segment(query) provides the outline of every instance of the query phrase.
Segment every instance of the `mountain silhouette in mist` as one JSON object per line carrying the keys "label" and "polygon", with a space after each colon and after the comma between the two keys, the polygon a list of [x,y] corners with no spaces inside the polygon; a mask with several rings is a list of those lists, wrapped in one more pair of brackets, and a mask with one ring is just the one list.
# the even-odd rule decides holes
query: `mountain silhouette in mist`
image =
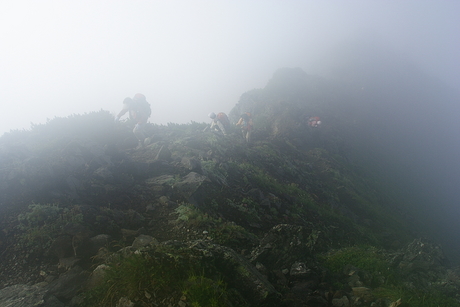
{"label": "mountain silhouette in mist", "polygon": [[460,124],[456,117],[460,110],[459,99],[460,93],[439,80],[423,72],[407,59],[392,52],[380,45],[358,42],[352,43],[348,42],[340,46],[319,62],[328,78],[346,86],[348,91],[356,91],[343,98],[343,103],[349,107],[345,116],[355,117],[360,124],[359,130],[367,132],[366,140],[377,160],[372,162],[373,165],[380,164],[381,172],[387,173],[388,182],[394,181],[395,188],[399,188],[401,192],[400,196],[414,205],[409,208],[414,212],[420,212],[423,217],[430,217],[424,222],[425,227],[437,232],[444,240],[445,246],[453,249],[452,256],[458,255],[456,229],[460,215],[457,207],[459,196],[457,185],[460,180],[460,165],[458,155],[460,148]]}

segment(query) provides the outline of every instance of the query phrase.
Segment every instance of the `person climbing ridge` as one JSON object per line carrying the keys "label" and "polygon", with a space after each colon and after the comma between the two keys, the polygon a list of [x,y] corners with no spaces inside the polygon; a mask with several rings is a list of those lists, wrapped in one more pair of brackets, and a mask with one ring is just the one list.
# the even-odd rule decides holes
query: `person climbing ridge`
{"label": "person climbing ridge", "polygon": [[321,125],[321,122],[319,117],[315,116],[316,117],[310,117],[308,121],[308,124],[310,127],[317,128]]}
{"label": "person climbing ridge", "polygon": [[250,142],[253,125],[253,123],[251,113],[247,112],[243,114],[242,114],[239,120],[236,125],[237,126],[241,126],[243,137],[246,141],[248,143]]}
{"label": "person climbing ridge", "polygon": [[135,125],[133,131],[134,134],[138,140],[138,149],[144,147],[145,135],[145,126],[147,121],[151,114],[150,104],[146,101],[146,97],[142,94],[138,93],[132,98],[128,97],[123,100],[123,107],[114,120],[119,121],[122,116],[128,112],[130,120],[134,121]]}
{"label": "person climbing ridge", "polygon": [[[211,131],[214,130],[220,130],[223,134],[225,137],[227,134],[230,126],[230,122],[226,114],[222,112],[218,113],[217,115],[213,112],[212,112],[208,115],[212,120],[210,127]],[[207,129],[208,128],[204,129],[207,130]]]}

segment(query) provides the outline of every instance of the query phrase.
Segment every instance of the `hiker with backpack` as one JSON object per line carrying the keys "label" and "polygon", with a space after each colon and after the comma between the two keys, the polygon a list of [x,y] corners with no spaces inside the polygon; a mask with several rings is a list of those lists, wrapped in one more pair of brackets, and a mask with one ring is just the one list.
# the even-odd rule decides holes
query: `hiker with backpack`
{"label": "hiker with backpack", "polygon": [[314,117],[310,117],[308,121],[308,125],[313,128],[318,128],[321,124],[320,118],[316,116]]}
{"label": "hiker with backpack", "polygon": [[212,130],[219,130],[224,134],[222,135],[226,136],[229,130],[230,126],[230,122],[226,114],[222,112],[218,113],[217,115],[213,112],[212,112],[208,115],[212,120],[210,128]]}
{"label": "hiker with backpack", "polygon": [[129,116],[130,120],[134,121],[135,125],[133,131],[134,134],[138,140],[138,148],[144,147],[145,133],[145,126],[147,121],[151,114],[150,104],[146,101],[146,97],[142,94],[138,93],[132,98],[128,97],[124,99],[123,104],[123,108],[116,117],[117,122],[125,114],[129,111]]}
{"label": "hiker with backpack", "polygon": [[239,120],[236,125],[237,126],[241,126],[243,137],[246,141],[248,143],[250,142],[251,132],[252,132],[253,124],[251,113],[247,112],[243,114],[242,114]]}

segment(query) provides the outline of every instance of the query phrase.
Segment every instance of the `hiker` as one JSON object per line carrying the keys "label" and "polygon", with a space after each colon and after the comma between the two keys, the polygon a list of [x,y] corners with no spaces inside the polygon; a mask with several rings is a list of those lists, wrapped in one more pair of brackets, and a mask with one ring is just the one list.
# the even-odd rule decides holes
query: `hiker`
{"label": "hiker", "polygon": [[320,118],[316,116],[314,117],[310,117],[308,121],[308,125],[311,127],[316,128],[320,126],[321,124]]}
{"label": "hiker", "polygon": [[123,108],[120,112],[116,117],[116,121],[119,121],[120,118],[129,111],[129,116],[130,120],[134,121],[135,125],[133,131],[134,134],[138,140],[138,148],[144,147],[145,133],[145,126],[147,121],[151,114],[150,104],[146,101],[146,97],[142,94],[138,93],[132,98],[128,97],[124,99],[123,104]]}
{"label": "hiker", "polygon": [[218,113],[217,115],[213,112],[212,112],[208,115],[212,120],[210,127],[211,130],[219,130],[226,136],[230,126],[230,122],[226,114],[222,112]]}
{"label": "hiker", "polygon": [[243,114],[242,114],[239,120],[236,125],[237,126],[241,126],[243,137],[246,141],[248,143],[250,142],[251,132],[252,132],[253,124],[251,113],[247,112]]}

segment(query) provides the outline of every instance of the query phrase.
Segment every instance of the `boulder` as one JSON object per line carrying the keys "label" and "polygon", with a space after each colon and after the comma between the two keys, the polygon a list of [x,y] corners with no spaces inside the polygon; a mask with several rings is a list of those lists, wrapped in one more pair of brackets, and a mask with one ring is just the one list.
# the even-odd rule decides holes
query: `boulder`
{"label": "boulder", "polygon": [[86,288],[91,289],[101,284],[104,280],[106,274],[106,270],[110,267],[104,264],[101,264],[95,268],[88,279],[86,283]]}
{"label": "boulder", "polygon": [[139,236],[135,238],[134,242],[132,244],[132,248],[137,249],[150,245],[157,245],[158,243],[158,242],[154,237],[147,235],[139,235]]}
{"label": "boulder", "polygon": [[17,307],[28,307],[32,306],[43,307],[61,307],[68,306],[63,302],[67,302],[74,298],[82,288],[89,275],[89,273],[77,267],[63,274],[57,279],[48,284],[45,282],[33,285],[29,285],[19,284],[7,287],[0,290],[0,306]]}
{"label": "boulder", "polygon": [[47,295],[47,289],[42,285],[30,285],[18,284],[11,286],[7,287],[0,290],[0,306],[17,307],[28,307],[32,306],[43,307],[63,307],[66,305],[53,296]]}
{"label": "boulder", "polygon": [[90,274],[89,272],[84,270],[77,266],[70,270],[60,275],[59,278],[53,281],[48,285],[46,287],[47,293],[52,295],[64,302],[69,301],[81,291],[88,278]]}
{"label": "boulder", "polygon": [[202,165],[201,166],[201,161],[193,157],[183,157],[181,160],[181,164],[189,170],[196,173],[203,174]]}
{"label": "boulder", "polygon": [[174,175],[162,175],[160,176],[152,177],[147,179],[146,181],[146,185],[157,195],[170,195],[171,193],[172,187],[175,182],[176,182],[176,179]]}
{"label": "boulder", "polygon": [[171,159],[172,154],[168,147],[164,145],[162,145],[156,157],[155,156],[155,160],[161,160],[170,161]]}
{"label": "boulder", "polygon": [[204,201],[212,192],[212,184],[210,180],[205,176],[195,172],[191,172],[180,181],[175,183],[173,187],[173,191],[176,198],[184,200],[192,204],[198,205]]}

